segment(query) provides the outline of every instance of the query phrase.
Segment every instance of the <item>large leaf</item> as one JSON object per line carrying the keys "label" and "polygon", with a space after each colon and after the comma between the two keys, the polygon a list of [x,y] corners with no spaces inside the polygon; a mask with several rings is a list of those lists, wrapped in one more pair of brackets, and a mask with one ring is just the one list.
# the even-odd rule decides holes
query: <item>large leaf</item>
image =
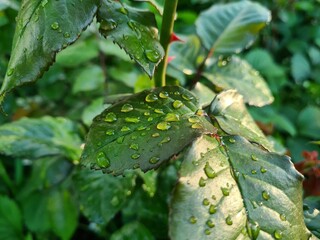
{"label": "large leaf", "polygon": [[319,209],[315,208],[314,204],[315,205],[319,208],[319,204],[320,202],[319,197],[309,197],[305,199],[304,212],[305,222],[308,228],[313,234],[319,238],[320,238],[320,213]]}
{"label": "large leaf", "polygon": [[133,222],[123,226],[121,229],[116,232],[111,236],[110,240],[153,240],[155,239],[147,228],[142,224],[138,222]]}
{"label": "large leaf", "polygon": [[122,174],[125,169],[140,168],[144,171],[156,168],[164,161],[168,159],[173,155],[178,153],[188,144],[203,133],[214,132],[215,130],[211,123],[207,121],[202,110],[198,110],[198,103],[193,95],[185,89],[178,87],[165,87],[139,93],[123,101],[117,103],[95,118],[88,134],[84,151],[80,161],[82,165],[96,169],[102,169],[107,172],[116,175]]}
{"label": "large leaf", "polygon": [[98,12],[97,18],[100,23],[100,31],[105,37],[109,37],[128,53],[144,70],[150,77],[153,75],[155,68],[162,59],[164,55],[164,51],[157,39],[158,37],[155,19],[153,14],[147,11],[138,10],[125,5],[118,1],[102,0],[102,4]]}
{"label": "large leaf", "polygon": [[7,72],[4,82],[0,91],[0,103],[6,92],[19,85],[39,79],[53,62],[56,54],[58,52],[72,43],[78,38],[83,29],[87,27],[91,22],[97,10],[98,0],[88,0],[79,2],[78,0],[61,0],[57,1],[39,0],[28,1],[24,0],[21,5],[21,9],[17,18],[17,24],[12,49],[12,53]]}
{"label": "large leaf", "polygon": [[251,116],[248,112],[244,103],[243,97],[234,90],[228,90],[217,95],[213,101],[210,107],[210,113],[212,113],[214,118],[225,132],[232,135],[240,135],[246,138],[250,141],[258,143],[262,145],[267,149],[272,150],[271,144],[269,142],[262,132],[256,124]]}
{"label": "large leaf", "polygon": [[89,220],[99,224],[107,224],[114,216],[124,205],[132,193],[133,189],[135,185],[135,177],[130,176],[122,177],[114,177],[109,175],[105,175],[100,172],[93,172],[89,170],[84,170],[77,173],[74,178],[79,194],[79,200],[81,207],[83,213]]}
{"label": "large leaf", "polygon": [[308,60],[304,55],[300,53],[296,53],[291,59],[291,73],[296,83],[300,83],[307,79],[310,76],[311,72],[311,68],[310,64]]}
{"label": "large leaf", "polygon": [[0,239],[20,240],[23,239],[22,232],[22,218],[21,213],[16,203],[7,197],[5,196],[0,196]]}
{"label": "large leaf", "polygon": [[39,119],[32,119],[24,118],[20,120],[0,126],[0,153],[8,155],[20,157],[37,158],[49,155],[61,155],[73,160],[78,160],[80,155],[81,150],[80,148],[81,142],[76,130],[76,126],[69,120],[62,118],[43,117]]}
{"label": "large leaf", "polygon": [[209,9],[201,13],[196,23],[197,32],[202,41],[203,45],[209,50],[223,54],[229,54],[238,53],[252,44],[255,39],[258,32],[271,20],[271,16],[268,10],[259,4],[248,1],[241,1],[239,2],[222,5],[214,5]]}
{"label": "large leaf", "polygon": [[236,89],[244,98],[245,102],[251,105],[259,106],[263,106],[269,104],[273,101],[273,97],[267,85],[264,80],[257,71],[252,68],[246,61],[234,56],[230,59],[224,60],[220,60],[205,70],[203,75],[214,84],[223,89]]}
{"label": "large leaf", "polygon": [[[301,111],[298,117],[297,123],[299,127],[299,132],[303,135],[309,137],[310,137],[316,140],[319,139],[320,133],[320,120],[319,122],[320,116],[320,108],[315,106],[308,106]],[[312,121],[313,118],[316,121]]]}
{"label": "large leaf", "polygon": [[264,151],[241,137],[234,136],[221,138],[221,142],[206,136],[196,141],[186,153],[186,158],[182,164],[180,174],[180,178],[174,193],[171,215],[170,234],[172,239],[214,239],[218,240],[235,239],[307,239],[311,236],[304,223],[302,207],[302,176],[294,168],[288,157],[282,156]]}

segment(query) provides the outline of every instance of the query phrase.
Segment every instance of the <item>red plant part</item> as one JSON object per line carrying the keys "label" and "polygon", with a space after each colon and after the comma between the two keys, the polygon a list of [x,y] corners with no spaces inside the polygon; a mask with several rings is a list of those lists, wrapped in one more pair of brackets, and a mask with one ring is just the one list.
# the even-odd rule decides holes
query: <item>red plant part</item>
{"label": "red plant part", "polygon": [[314,151],[308,152],[309,151],[305,151],[301,154],[304,158],[304,160],[300,162],[295,164],[296,169],[305,176],[305,181],[304,179],[303,185],[306,197],[307,196],[311,195],[316,196],[320,196],[320,161],[318,158],[318,151]]}

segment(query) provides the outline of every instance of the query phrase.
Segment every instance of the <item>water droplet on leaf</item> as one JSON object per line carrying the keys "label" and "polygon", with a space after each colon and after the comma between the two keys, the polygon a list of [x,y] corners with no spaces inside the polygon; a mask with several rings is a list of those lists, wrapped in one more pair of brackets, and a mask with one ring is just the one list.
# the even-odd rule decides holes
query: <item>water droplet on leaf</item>
{"label": "water droplet on leaf", "polygon": [[120,136],[122,137],[118,137],[116,141],[119,145],[120,144],[123,143],[124,139],[124,136]]}
{"label": "water droplet on leaf", "polygon": [[67,32],[65,32],[64,35],[65,38],[69,38],[70,36],[71,35]]}
{"label": "water droplet on leaf", "polygon": [[154,93],[151,93],[147,95],[145,99],[146,102],[154,102],[158,100],[157,94],[156,96]]}
{"label": "water droplet on leaf", "polygon": [[204,198],[202,203],[203,203],[204,206],[208,206],[210,203],[210,201],[206,198]]}
{"label": "water droplet on leaf", "polygon": [[156,50],[145,50],[145,55],[149,61],[156,63],[160,60],[161,56],[159,52]]}
{"label": "water droplet on leaf", "polygon": [[156,138],[154,137],[159,137],[161,135],[158,133],[154,133],[153,132],[152,137]]}
{"label": "water droplet on leaf", "polygon": [[118,197],[116,196],[114,196],[111,200],[111,205],[115,207],[119,205],[120,203],[120,201]]}
{"label": "water droplet on leaf", "polygon": [[164,131],[170,129],[171,127],[170,123],[166,122],[161,122],[157,124],[157,129]]}
{"label": "water droplet on leaf", "polygon": [[58,22],[54,22],[51,24],[51,28],[54,30],[57,30],[59,27],[59,23]]}
{"label": "water droplet on leaf", "polygon": [[215,227],[215,225],[212,220],[207,220],[206,223],[207,226],[211,228]]}
{"label": "water droplet on leaf", "polygon": [[226,224],[228,225],[232,225],[233,223],[233,222],[230,216],[229,215],[226,219]]}
{"label": "water droplet on leaf", "polygon": [[206,229],[205,232],[206,235],[210,235],[211,233],[212,232],[208,229]]}
{"label": "water droplet on leaf", "polygon": [[253,174],[257,174],[257,171],[255,170],[251,170],[252,175]]}
{"label": "water droplet on leaf", "polygon": [[260,227],[258,223],[256,222],[249,222],[248,225],[248,231],[249,237],[250,237],[254,240],[256,240],[258,238],[260,231]]}
{"label": "water droplet on leaf", "polygon": [[107,130],[106,133],[106,135],[110,136],[115,134],[115,131],[113,130]]}
{"label": "water droplet on leaf", "polygon": [[132,130],[127,126],[123,126],[120,131],[122,132],[126,132]]}
{"label": "water droplet on leaf", "polygon": [[195,224],[197,222],[197,218],[195,216],[191,216],[189,219],[189,221],[191,224]]}
{"label": "water droplet on leaf", "polygon": [[209,164],[207,161],[204,168],[205,173],[208,178],[212,178],[211,179],[216,177],[217,175],[213,169]]}
{"label": "water droplet on leaf", "polygon": [[172,105],[173,105],[174,108],[177,109],[181,108],[183,105],[183,103],[179,100],[175,100]]}
{"label": "water droplet on leaf", "polygon": [[127,15],[128,14],[128,10],[126,8],[122,7],[120,9],[119,7],[119,12],[123,13],[121,14]]}
{"label": "water droplet on leaf", "polygon": [[136,153],[134,154],[133,155],[132,153],[131,158],[135,160],[139,158],[140,156],[140,154]]}
{"label": "water droplet on leaf", "polygon": [[262,196],[264,200],[269,200],[270,198],[270,196],[268,192],[266,191],[262,191]]}
{"label": "water droplet on leaf", "polygon": [[261,167],[260,170],[261,173],[266,173],[267,171],[268,170],[263,167]]}
{"label": "water droplet on leaf", "polygon": [[203,126],[199,123],[196,123],[192,124],[191,128],[196,129],[201,129],[202,127]]}
{"label": "water droplet on leaf", "polygon": [[275,232],[274,230],[274,235],[275,239],[280,240],[278,239],[282,239],[282,232],[278,230],[276,230]]}
{"label": "water droplet on leaf", "polygon": [[182,94],[182,98],[186,100],[187,101],[191,101],[194,97],[190,95]]}
{"label": "water droplet on leaf", "polygon": [[159,157],[153,157],[149,159],[149,163],[154,164],[158,163],[160,159]]}
{"label": "water droplet on leaf", "polygon": [[96,161],[98,166],[104,168],[108,168],[110,166],[110,162],[109,160],[104,153],[105,152],[99,152],[97,155]]}
{"label": "water droplet on leaf", "polygon": [[251,158],[253,161],[257,161],[258,160],[257,156],[256,156],[253,154],[252,153]]}
{"label": "water droplet on leaf", "polygon": [[139,145],[135,143],[131,144],[129,148],[134,150],[138,150],[139,149]]}
{"label": "water droplet on leaf", "polygon": [[11,76],[14,72],[14,68],[10,68],[7,72],[7,76]]}
{"label": "water droplet on leaf", "polygon": [[116,113],[111,112],[107,114],[104,120],[106,122],[107,122],[111,123],[116,121],[117,119],[116,115],[114,114]]}
{"label": "water droplet on leaf", "polygon": [[180,116],[174,113],[167,113],[165,118],[164,120],[168,122],[176,122],[180,121]]}
{"label": "water droplet on leaf", "polygon": [[161,109],[154,109],[154,112],[160,114],[164,114],[163,110]]}
{"label": "water droplet on leaf", "polygon": [[188,121],[191,123],[196,123],[200,122],[200,119],[196,116],[192,116],[188,118]]}
{"label": "water droplet on leaf", "polygon": [[130,123],[139,123],[140,122],[140,118],[138,117],[126,117],[125,120],[125,122]]}
{"label": "water droplet on leaf", "polygon": [[229,196],[230,192],[230,189],[222,187],[221,188],[222,194],[225,196]]}
{"label": "water droplet on leaf", "polygon": [[281,213],[283,214],[280,214],[280,218],[282,221],[286,221],[286,217],[285,214]]}
{"label": "water droplet on leaf", "polygon": [[130,104],[124,104],[121,109],[121,112],[126,112],[124,113],[132,111],[134,109],[132,105]]}
{"label": "water droplet on leaf", "polygon": [[234,138],[229,138],[229,142],[231,143],[235,143],[236,142]]}
{"label": "water droplet on leaf", "polygon": [[199,180],[199,185],[200,187],[204,187],[206,184],[206,182],[204,178],[202,176]]}
{"label": "water droplet on leaf", "polygon": [[215,214],[217,211],[217,207],[215,205],[211,204],[209,208],[209,213],[211,214]]}
{"label": "water droplet on leaf", "polygon": [[165,99],[169,97],[169,96],[168,92],[163,91],[159,93],[159,97]]}

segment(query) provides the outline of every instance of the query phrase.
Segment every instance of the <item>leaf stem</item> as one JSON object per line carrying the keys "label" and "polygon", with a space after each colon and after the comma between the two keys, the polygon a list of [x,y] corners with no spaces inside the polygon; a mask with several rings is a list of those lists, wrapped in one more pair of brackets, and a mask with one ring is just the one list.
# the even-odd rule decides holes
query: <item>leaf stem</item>
{"label": "leaf stem", "polygon": [[159,63],[158,67],[154,76],[155,82],[155,87],[159,87],[167,85],[166,84],[166,74],[168,55],[170,41],[173,30],[174,23],[176,12],[178,1],[179,0],[166,0],[165,2],[162,20],[161,32],[160,37],[160,42],[163,48],[164,48],[165,54],[164,59]]}

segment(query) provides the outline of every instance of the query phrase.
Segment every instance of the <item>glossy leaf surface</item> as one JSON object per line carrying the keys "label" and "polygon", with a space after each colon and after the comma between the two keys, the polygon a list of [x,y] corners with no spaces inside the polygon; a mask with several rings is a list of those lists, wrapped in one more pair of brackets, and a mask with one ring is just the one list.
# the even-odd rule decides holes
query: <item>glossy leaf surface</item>
{"label": "glossy leaf surface", "polygon": [[100,23],[100,31],[104,37],[109,37],[128,53],[130,57],[134,59],[144,70],[150,77],[153,75],[155,68],[162,59],[164,55],[164,51],[161,45],[158,41],[158,37],[155,19],[153,14],[147,11],[138,10],[125,5],[117,1],[113,1],[103,0],[98,12],[97,18]]}
{"label": "glossy leaf surface", "polygon": [[311,234],[305,227],[302,211],[302,176],[294,168],[288,157],[282,156],[264,151],[250,143],[242,137],[231,136],[222,138],[222,142],[206,136],[197,140],[186,153],[186,157],[181,167],[180,178],[174,193],[171,215],[170,234],[172,239],[194,239],[215,239],[219,240],[230,239],[307,239]]}
{"label": "glossy leaf surface", "polygon": [[271,19],[270,12],[265,8],[259,4],[248,1],[241,1],[239,2],[221,5],[214,5],[209,9],[201,13],[196,23],[197,32],[202,41],[203,44],[207,50],[211,50],[216,53],[227,54],[239,53],[245,48],[250,46],[255,39],[257,34]]}
{"label": "glossy leaf surface", "polygon": [[202,110],[198,110],[198,103],[193,95],[185,89],[178,87],[165,87],[139,93],[123,101],[117,103],[95,118],[87,137],[86,144],[81,160],[82,165],[96,169],[102,169],[108,173],[116,175],[122,174],[125,169],[140,168],[144,171],[156,168],[164,161],[169,159],[173,155],[178,153],[194,139],[204,133],[216,132],[211,123],[206,118]]}
{"label": "glossy leaf surface", "polygon": [[75,41],[83,30],[90,24],[97,10],[98,0],[91,0],[79,2],[78,0],[66,0],[54,1],[42,0],[26,1],[22,1],[21,9],[17,18],[17,24],[12,49],[13,49],[6,76],[0,91],[0,102],[8,91],[17,86],[39,79],[54,61],[56,53]]}

